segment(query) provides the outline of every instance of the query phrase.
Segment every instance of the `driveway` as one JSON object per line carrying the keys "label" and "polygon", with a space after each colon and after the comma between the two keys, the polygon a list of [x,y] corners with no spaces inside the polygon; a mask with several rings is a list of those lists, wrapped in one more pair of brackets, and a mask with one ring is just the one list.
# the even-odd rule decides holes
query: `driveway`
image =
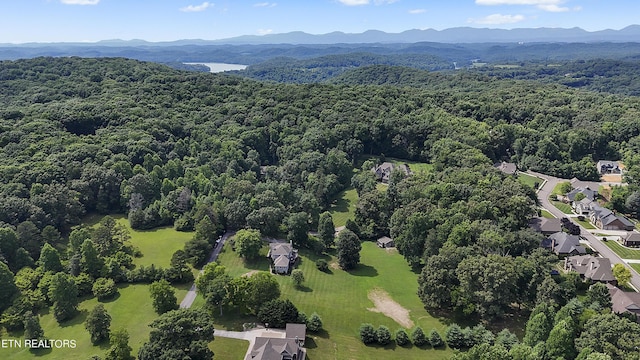
{"label": "driveway", "polygon": [[[563,213],[552,205],[548,198],[555,186],[559,183],[569,181],[569,180],[554,177],[530,171],[527,171],[528,174],[541,178],[545,181],[542,187],[538,192],[538,196],[541,206],[558,218],[567,217],[569,216]],[[598,239],[586,229],[580,225],[581,232],[580,234],[589,244],[589,246],[599,253],[603,257],[609,258],[613,266],[618,263],[626,265],[624,261],[607,246],[603,242]],[[627,267],[631,272],[632,276],[630,283],[636,290],[640,289],[640,275],[632,268],[628,266]]]}
{"label": "driveway", "polygon": [[[207,262],[210,263],[216,260],[226,241],[229,237],[234,235],[236,231],[226,231],[222,236],[220,240],[213,249],[211,254]],[[190,308],[192,305],[197,295],[195,281],[189,290],[180,304],[180,308]],[[200,270],[200,274],[202,274],[203,270]]]}

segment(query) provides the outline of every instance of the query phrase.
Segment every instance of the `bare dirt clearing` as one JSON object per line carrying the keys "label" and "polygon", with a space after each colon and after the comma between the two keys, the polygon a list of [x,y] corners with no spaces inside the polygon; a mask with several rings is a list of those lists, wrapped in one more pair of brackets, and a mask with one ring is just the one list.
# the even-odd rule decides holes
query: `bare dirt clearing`
{"label": "bare dirt clearing", "polygon": [[409,316],[409,310],[406,309],[392,299],[387,292],[379,288],[374,288],[368,292],[368,298],[372,301],[375,306],[374,308],[368,308],[369,311],[381,313],[397,322],[399,324],[406,328],[414,328],[414,323]]}

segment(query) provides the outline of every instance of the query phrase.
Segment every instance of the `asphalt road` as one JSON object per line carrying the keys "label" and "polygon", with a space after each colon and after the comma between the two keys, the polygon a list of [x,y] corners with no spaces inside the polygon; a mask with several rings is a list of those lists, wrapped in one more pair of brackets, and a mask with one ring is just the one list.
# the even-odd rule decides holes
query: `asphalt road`
{"label": "asphalt road", "polygon": [[[222,235],[221,239],[218,243],[214,248],[207,262],[210,263],[216,260],[226,241],[229,237],[234,235],[236,231],[227,231]],[[195,281],[189,290],[180,304],[180,308],[190,308],[194,301],[197,295]],[[202,274],[203,270],[200,270],[200,274]]]}
{"label": "asphalt road", "polygon": [[[640,275],[632,268],[626,265],[626,263],[614,252],[600,240],[580,225],[581,235],[590,245],[590,246],[602,256],[610,259],[612,265],[620,263],[626,266],[631,271],[632,277],[630,281],[631,285],[637,290],[640,289]],[[542,187],[538,192],[538,196],[541,206],[558,218],[567,217],[569,216],[561,212],[554,206],[551,203],[548,199],[555,186],[559,183],[569,181],[569,180],[554,177],[530,171],[527,171],[528,174],[539,177],[545,181]]]}

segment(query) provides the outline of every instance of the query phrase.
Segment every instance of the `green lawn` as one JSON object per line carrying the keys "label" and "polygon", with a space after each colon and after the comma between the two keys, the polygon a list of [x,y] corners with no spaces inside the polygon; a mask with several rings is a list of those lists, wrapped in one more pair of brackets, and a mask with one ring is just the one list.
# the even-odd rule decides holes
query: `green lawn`
{"label": "green lawn", "polygon": [[552,191],[552,194],[555,195],[564,195],[561,190],[562,184],[569,182],[567,181],[563,182],[560,182],[557,184],[556,185]]}
{"label": "green lawn", "polygon": [[627,248],[621,245],[617,241],[611,240],[604,242],[607,246],[617,254],[623,259],[633,259],[640,260],[640,248],[639,250]]}
{"label": "green lawn", "polygon": [[552,219],[556,217],[548,211],[544,209],[541,209],[541,216],[545,218]]}
{"label": "green lawn", "polygon": [[577,223],[582,226],[586,229],[596,229],[596,227],[592,225],[589,221],[585,220],[581,221],[576,218],[572,219]]}
{"label": "green lawn", "polygon": [[250,342],[243,340],[227,338],[217,337],[209,344],[209,348],[214,352],[214,359],[243,360]]}
{"label": "green lawn", "polygon": [[537,177],[524,173],[518,173],[518,180],[522,183],[528,186],[529,186],[535,190],[541,184],[542,184],[543,180]]}
{"label": "green lawn", "polygon": [[[87,314],[98,302],[94,297],[81,302],[79,306],[80,314],[69,322],[59,326],[48,309],[42,311],[40,321],[47,338],[52,339],[75,339],[78,346],[74,349],[55,349],[48,351],[32,353],[25,349],[0,349],[0,359],[31,359],[36,355],[44,359],[86,359],[93,355],[98,355],[103,357],[108,345],[92,346],[88,332],[84,328],[83,322]],[[148,291],[148,284],[119,284],[119,296],[112,300],[103,303],[112,318],[111,329],[125,328],[129,331],[130,343],[134,350],[134,356],[140,347],[148,338],[149,331],[148,324],[158,316],[153,310]],[[168,267],[173,253],[177,250],[183,248],[185,242],[191,238],[193,234],[176,232],[173,228],[163,228],[150,231],[135,231],[130,228],[127,219],[120,215],[114,215],[118,222],[126,226],[130,232],[132,244],[141,250],[143,257],[134,259],[134,264],[147,266],[153,264],[157,266]],[[176,296],[179,302],[184,298],[191,284],[176,285]],[[94,216],[86,219],[89,225],[97,223],[103,216]],[[11,334],[19,337],[23,334]],[[17,338],[8,336],[2,338]]]}
{"label": "green lawn", "polygon": [[[282,298],[288,298],[302,311],[308,314],[316,312],[322,317],[326,332],[311,334],[307,341],[309,359],[447,359],[452,353],[448,350],[438,350],[398,347],[391,345],[385,347],[363,346],[358,337],[358,329],[361,323],[368,322],[375,326],[386,325],[394,332],[400,325],[385,315],[367,310],[375,306],[367,295],[372,289],[381,289],[386,291],[393,300],[409,311],[409,318],[427,332],[436,327],[444,337],[445,325],[426,311],[416,294],[417,290],[417,274],[413,273],[403,258],[394,250],[389,251],[381,249],[371,242],[364,242],[361,254],[361,263],[355,271],[347,272],[332,266],[329,273],[320,272],[315,266],[316,256],[302,251],[298,268],[303,270],[305,279],[302,289],[295,289],[289,276],[277,276],[282,292]],[[227,248],[218,260],[221,264],[226,266],[231,276],[238,276],[253,270],[264,270],[268,264],[266,258],[247,265]],[[218,328],[232,329],[241,326],[242,322],[252,321],[251,317],[236,318],[233,314],[226,313],[224,317],[217,317],[215,322]],[[335,263],[335,258],[331,256],[324,256],[329,263]]]}
{"label": "green lawn", "polygon": [[565,214],[573,214],[573,212],[571,206],[562,202],[558,201],[551,201],[552,204],[559,210]]}
{"label": "green lawn", "polygon": [[[48,309],[41,312],[40,322],[46,337],[50,339],[75,339],[78,346],[74,349],[54,349],[47,351],[32,353],[27,349],[0,349],[0,359],[33,359],[35,354],[44,359],[58,359],[62,360],[71,359],[87,359],[94,354],[103,357],[108,345],[92,346],[89,334],[85,329],[83,323],[88,313],[98,302],[95,297],[81,302],[79,309],[81,313],[60,327]],[[111,329],[125,328],[129,333],[130,339],[129,343],[135,355],[140,347],[148,338],[150,328],[147,325],[158,316],[154,311],[148,294],[148,285],[140,284],[120,284],[119,295],[116,299],[102,303],[112,318]],[[185,286],[175,292],[178,299],[183,298],[187,291]],[[2,338],[18,338],[10,335]]]}
{"label": "green lawn", "polygon": [[637,272],[640,273],[640,263],[629,263],[627,264]]}
{"label": "green lawn", "polygon": [[344,226],[349,218],[353,220],[356,208],[358,198],[357,191],[351,187],[339,193],[330,206],[329,212],[330,212],[333,218],[334,225],[337,227]]}

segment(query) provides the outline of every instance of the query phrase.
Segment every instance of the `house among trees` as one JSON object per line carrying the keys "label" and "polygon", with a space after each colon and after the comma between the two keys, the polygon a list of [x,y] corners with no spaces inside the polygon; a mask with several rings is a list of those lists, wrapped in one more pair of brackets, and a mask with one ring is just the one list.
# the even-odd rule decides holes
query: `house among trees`
{"label": "house among trees", "polygon": [[293,266],[298,256],[298,251],[294,249],[292,243],[270,243],[269,245],[270,249],[267,255],[270,258],[271,262],[272,271],[279,274],[287,274]]}
{"label": "house among trees", "polygon": [[620,237],[619,241],[623,246],[632,247],[636,247],[640,246],[640,233],[633,231],[628,233],[624,236]]}
{"label": "house among trees", "polygon": [[381,248],[390,248],[395,247],[395,245],[394,240],[386,236],[383,236],[376,241],[377,245]]}
{"label": "house among trees", "polygon": [[493,166],[502,172],[509,175],[514,175],[517,173],[518,169],[516,164],[503,161],[501,163],[497,163]]}
{"label": "house among trees", "polygon": [[[597,200],[598,196],[597,190],[593,190],[588,186],[583,188],[579,187],[575,188],[565,195],[565,198],[570,202],[579,201],[585,198],[593,201]],[[578,194],[583,194],[579,197]],[[576,200],[577,195],[578,199]]]}
{"label": "house among trees", "polygon": [[614,313],[622,314],[627,313],[635,315],[636,321],[640,322],[640,293],[632,292],[626,292],[611,284],[607,284],[607,287],[611,296],[612,309]]}
{"label": "house among trees", "polygon": [[304,347],[304,341],[306,334],[306,326],[303,324],[286,324],[285,338],[257,337],[250,353],[245,358],[245,360],[306,360],[306,350]]}
{"label": "house among trees", "polygon": [[635,227],[633,223],[626,218],[622,216],[617,215],[610,210],[601,206],[595,201],[593,201],[585,197],[581,200],[572,202],[572,207],[574,212],[580,215],[584,215],[588,216],[590,221],[597,227],[604,230],[619,230],[632,231]]}
{"label": "house among trees", "polygon": [[619,162],[615,161],[599,160],[596,165],[598,171],[601,175],[610,174],[622,174],[623,168],[623,167]]}
{"label": "house among trees", "polygon": [[581,255],[577,256],[570,256],[565,259],[564,268],[565,271],[574,271],[578,273],[582,279],[594,282],[596,281],[604,283],[616,284],[616,279],[613,274],[610,260],[608,258],[596,257],[588,255]]}
{"label": "house among trees", "polygon": [[406,176],[411,175],[411,171],[408,164],[402,164],[400,165],[389,162],[385,162],[371,169],[379,180],[384,183],[388,183],[390,179],[391,174],[396,168],[403,172]]}
{"label": "house among trees", "polygon": [[576,255],[585,254],[586,252],[585,248],[580,244],[580,237],[576,235],[572,235],[564,232],[557,232],[552,234],[542,243],[542,247],[548,249],[552,251],[557,255]]}
{"label": "house among trees", "polygon": [[529,222],[529,227],[535,231],[547,236],[562,231],[562,224],[561,219],[557,218],[552,218],[534,217]]}

